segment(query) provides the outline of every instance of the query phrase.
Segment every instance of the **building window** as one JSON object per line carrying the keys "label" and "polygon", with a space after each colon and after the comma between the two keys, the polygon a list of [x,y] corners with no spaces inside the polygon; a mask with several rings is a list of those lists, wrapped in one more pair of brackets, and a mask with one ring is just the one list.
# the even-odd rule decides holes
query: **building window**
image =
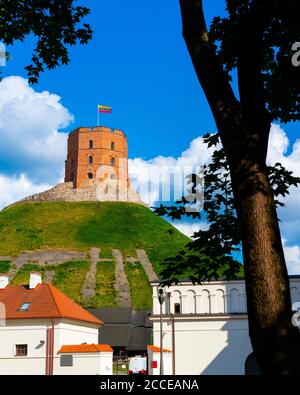
{"label": "building window", "polygon": [[93,140],[90,140],[89,143],[89,148],[93,148]]}
{"label": "building window", "polygon": [[111,142],[111,150],[115,150],[115,143],[113,142]]}
{"label": "building window", "polygon": [[17,345],[16,346],[16,351],[15,356],[27,356],[28,345],[26,344],[19,344]]}
{"label": "building window", "polygon": [[115,164],[115,158],[111,158],[111,165],[114,166]]}
{"label": "building window", "polygon": [[115,179],[116,178],[115,174],[111,174],[110,177],[110,179]]}
{"label": "building window", "polygon": [[89,164],[92,164],[93,162],[93,157],[91,156],[89,156]]}
{"label": "building window", "polygon": [[175,303],[174,306],[174,314],[180,314],[181,312],[180,303]]}
{"label": "building window", "polygon": [[88,177],[89,179],[93,179],[93,173],[89,172],[91,173],[88,173]]}
{"label": "building window", "polygon": [[73,366],[73,355],[61,355],[60,360],[60,366]]}

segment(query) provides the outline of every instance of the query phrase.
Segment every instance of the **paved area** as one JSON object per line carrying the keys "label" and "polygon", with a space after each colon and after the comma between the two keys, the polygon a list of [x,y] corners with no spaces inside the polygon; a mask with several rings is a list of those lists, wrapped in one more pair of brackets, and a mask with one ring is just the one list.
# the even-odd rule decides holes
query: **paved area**
{"label": "paved area", "polygon": [[118,250],[114,249],[113,251],[112,249],[112,254],[115,259],[116,263],[115,277],[116,277],[115,287],[117,294],[117,302],[120,307],[131,307],[131,300],[130,289],[127,277],[125,271],[123,262],[123,258],[121,252]]}
{"label": "paved area", "polygon": [[35,251],[24,253],[16,257],[10,259],[12,264],[19,268],[25,264],[29,262],[33,263],[37,263],[41,265],[48,264],[58,264],[66,261],[73,260],[87,260],[87,254],[79,252],[63,250],[39,250]]}
{"label": "paved area", "polygon": [[156,274],[153,269],[152,265],[145,251],[141,249],[136,249],[137,256],[139,261],[142,265],[148,278],[150,282],[158,279]]}
{"label": "paved area", "polygon": [[92,299],[94,296],[96,292],[96,281],[97,267],[97,263],[99,260],[100,249],[95,247],[92,247],[89,254],[90,256],[90,268],[86,275],[85,281],[82,288],[82,293],[84,297],[88,299]]}

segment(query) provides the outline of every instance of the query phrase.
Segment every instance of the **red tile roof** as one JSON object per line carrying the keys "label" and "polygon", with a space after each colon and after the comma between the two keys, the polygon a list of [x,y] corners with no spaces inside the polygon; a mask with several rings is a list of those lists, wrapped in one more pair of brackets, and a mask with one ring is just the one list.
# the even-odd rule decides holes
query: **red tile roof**
{"label": "red tile roof", "polygon": [[[58,318],[65,318],[92,323],[101,326],[103,323],[56,288],[50,284],[39,284],[33,289],[29,289],[29,286],[15,285],[9,285],[5,288],[0,290],[0,302],[4,303],[6,311],[6,319],[28,319],[47,318],[51,319]],[[30,303],[29,309],[26,311],[20,311],[22,304],[27,302]]]}
{"label": "red tile roof", "polygon": [[113,350],[109,345],[105,344],[81,344],[79,345],[63,345],[59,351],[57,352],[62,353],[90,353],[109,352],[113,352]]}
{"label": "red tile roof", "polygon": [[[160,352],[160,347],[159,347],[152,345],[148,345],[148,349],[153,352]],[[172,351],[167,349],[163,349],[163,352],[172,352]]]}

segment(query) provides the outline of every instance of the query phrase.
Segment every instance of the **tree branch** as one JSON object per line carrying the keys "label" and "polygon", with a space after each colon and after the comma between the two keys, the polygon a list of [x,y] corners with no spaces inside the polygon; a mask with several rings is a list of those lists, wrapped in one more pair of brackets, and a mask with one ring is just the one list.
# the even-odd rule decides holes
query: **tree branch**
{"label": "tree branch", "polygon": [[179,0],[181,9],[183,34],[190,56],[198,78],[209,104],[218,128],[224,147],[232,142],[233,137],[237,138],[232,127],[232,121],[233,117],[237,120],[239,116],[239,104],[230,85],[228,77],[217,57],[215,45],[210,42],[209,35],[206,25],[202,2],[201,0]]}
{"label": "tree branch", "polygon": [[262,141],[260,153],[262,160],[266,156],[270,123],[269,117],[266,108],[266,100],[262,74],[263,42],[263,34],[268,16],[268,9],[265,8],[263,3],[258,4],[254,2],[251,10],[248,10],[247,14],[241,18],[238,28],[240,39],[240,43],[238,51],[238,60],[237,64],[238,76],[238,81],[241,109],[243,119],[247,126],[248,130],[254,134],[259,134],[258,138]]}

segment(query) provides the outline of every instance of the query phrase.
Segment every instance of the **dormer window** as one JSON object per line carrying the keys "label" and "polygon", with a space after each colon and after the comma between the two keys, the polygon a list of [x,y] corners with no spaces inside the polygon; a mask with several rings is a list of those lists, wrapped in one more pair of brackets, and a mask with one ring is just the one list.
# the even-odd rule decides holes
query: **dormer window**
{"label": "dormer window", "polygon": [[31,302],[24,302],[21,306],[19,310],[20,311],[24,312],[29,310],[29,309]]}

